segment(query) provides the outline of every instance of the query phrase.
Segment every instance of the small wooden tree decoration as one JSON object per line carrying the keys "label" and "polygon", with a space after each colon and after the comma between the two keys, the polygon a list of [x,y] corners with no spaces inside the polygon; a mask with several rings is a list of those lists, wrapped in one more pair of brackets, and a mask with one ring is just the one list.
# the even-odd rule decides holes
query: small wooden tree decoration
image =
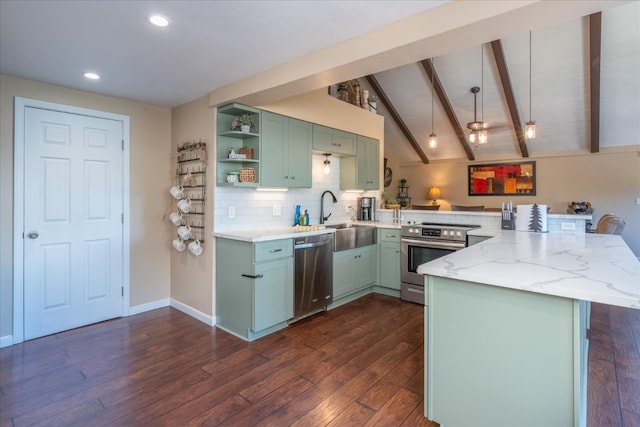
{"label": "small wooden tree decoration", "polygon": [[533,204],[530,215],[529,230],[537,232],[541,232],[542,230],[542,223],[540,211],[539,207],[537,204]]}

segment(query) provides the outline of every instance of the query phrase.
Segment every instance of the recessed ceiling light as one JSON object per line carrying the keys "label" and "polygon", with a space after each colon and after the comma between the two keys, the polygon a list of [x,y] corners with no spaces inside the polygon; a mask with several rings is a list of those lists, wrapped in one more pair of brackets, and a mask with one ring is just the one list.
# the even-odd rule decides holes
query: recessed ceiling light
{"label": "recessed ceiling light", "polygon": [[149,17],[149,22],[159,27],[165,27],[169,25],[169,19],[161,15],[154,14]]}
{"label": "recessed ceiling light", "polygon": [[100,75],[96,73],[92,72],[84,72],[83,75],[86,78],[92,80],[98,80],[100,79]]}

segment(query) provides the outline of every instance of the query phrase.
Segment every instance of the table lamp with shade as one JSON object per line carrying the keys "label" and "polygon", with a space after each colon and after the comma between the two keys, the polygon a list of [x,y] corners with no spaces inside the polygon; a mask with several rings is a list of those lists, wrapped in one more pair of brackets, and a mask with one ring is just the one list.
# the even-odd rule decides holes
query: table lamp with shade
{"label": "table lamp with shade", "polygon": [[441,192],[438,186],[433,186],[429,188],[427,198],[433,200],[432,205],[436,206],[437,204],[437,199],[441,198]]}

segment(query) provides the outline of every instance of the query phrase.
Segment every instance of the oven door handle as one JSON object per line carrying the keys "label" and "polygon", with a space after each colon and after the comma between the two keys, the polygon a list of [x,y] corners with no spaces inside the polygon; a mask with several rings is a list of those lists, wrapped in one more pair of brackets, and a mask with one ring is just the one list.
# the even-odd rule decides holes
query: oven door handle
{"label": "oven door handle", "polygon": [[427,248],[430,247],[435,248],[450,249],[454,250],[465,249],[465,243],[453,243],[433,241],[406,239],[402,238],[400,242]]}

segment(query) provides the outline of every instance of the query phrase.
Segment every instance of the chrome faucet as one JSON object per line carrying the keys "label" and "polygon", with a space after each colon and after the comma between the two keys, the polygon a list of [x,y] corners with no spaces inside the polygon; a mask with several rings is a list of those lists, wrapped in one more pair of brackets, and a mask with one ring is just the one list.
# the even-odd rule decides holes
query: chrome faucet
{"label": "chrome faucet", "polygon": [[337,203],[337,198],[331,191],[327,190],[322,193],[321,197],[320,206],[320,224],[324,224],[324,223],[331,215],[331,213],[325,217],[324,218],[323,201],[325,194],[329,193],[332,197],[333,201],[333,203]]}

